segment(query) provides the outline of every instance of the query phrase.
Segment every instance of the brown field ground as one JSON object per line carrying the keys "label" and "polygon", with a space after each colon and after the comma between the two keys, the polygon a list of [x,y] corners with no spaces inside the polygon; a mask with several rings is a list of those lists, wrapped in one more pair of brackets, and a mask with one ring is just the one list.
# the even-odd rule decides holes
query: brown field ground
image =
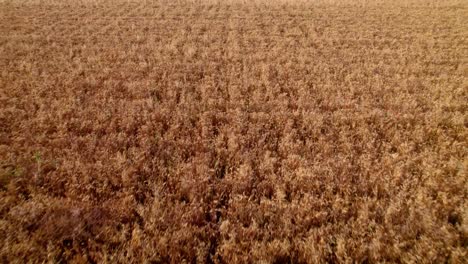
{"label": "brown field ground", "polygon": [[0,6],[0,262],[27,263],[353,263],[466,263],[468,247],[467,171],[468,1],[357,1],[190,1],[38,1],[2,0]]}

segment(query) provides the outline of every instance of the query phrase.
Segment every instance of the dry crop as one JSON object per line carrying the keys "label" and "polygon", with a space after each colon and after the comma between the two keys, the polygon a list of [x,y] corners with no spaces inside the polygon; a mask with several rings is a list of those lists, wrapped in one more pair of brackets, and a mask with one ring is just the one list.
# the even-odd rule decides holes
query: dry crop
{"label": "dry crop", "polygon": [[468,1],[462,0],[437,1],[431,0],[361,1],[357,0],[285,1],[182,1],[145,0],[140,1],[2,0],[0,10],[0,261],[22,263],[64,262],[81,263],[353,263],[461,263],[467,260],[468,235],[467,180]]}

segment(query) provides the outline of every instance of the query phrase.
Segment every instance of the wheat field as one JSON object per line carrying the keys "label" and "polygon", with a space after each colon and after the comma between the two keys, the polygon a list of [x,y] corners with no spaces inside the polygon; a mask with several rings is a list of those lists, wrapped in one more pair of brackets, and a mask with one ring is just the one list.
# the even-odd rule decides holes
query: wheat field
{"label": "wheat field", "polygon": [[241,1],[85,0],[1,0],[0,9],[0,263],[466,263],[468,244],[467,172],[468,2],[464,0],[420,0],[370,1],[347,0],[295,1],[273,0]]}

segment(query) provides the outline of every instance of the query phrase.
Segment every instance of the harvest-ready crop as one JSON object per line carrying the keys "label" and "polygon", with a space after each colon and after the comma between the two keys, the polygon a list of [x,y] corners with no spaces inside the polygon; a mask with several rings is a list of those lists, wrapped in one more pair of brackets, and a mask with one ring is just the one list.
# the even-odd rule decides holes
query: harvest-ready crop
{"label": "harvest-ready crop", "polygon": [[25,263],[314,263],[461,263],[467,260],[468,233],[467,182],[468,1],[400,0],[393,1],[325,0],[318,1],[292,0],[223,1],[101,0],[1,0],[0,5],[0,262]]}

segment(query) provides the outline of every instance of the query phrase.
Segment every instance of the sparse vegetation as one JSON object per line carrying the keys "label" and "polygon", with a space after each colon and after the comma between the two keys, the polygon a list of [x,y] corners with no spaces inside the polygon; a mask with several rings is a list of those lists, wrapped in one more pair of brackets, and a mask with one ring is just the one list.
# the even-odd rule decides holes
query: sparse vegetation
{"label": "sparse vegetation", "polygon": [[0,262],[23,263],[63,262],[80,263],[452,263],[463,263],[467,258],[467,118],[468,2],[463,0],[331,1],[149,1],[38,1],[0,0]]}

